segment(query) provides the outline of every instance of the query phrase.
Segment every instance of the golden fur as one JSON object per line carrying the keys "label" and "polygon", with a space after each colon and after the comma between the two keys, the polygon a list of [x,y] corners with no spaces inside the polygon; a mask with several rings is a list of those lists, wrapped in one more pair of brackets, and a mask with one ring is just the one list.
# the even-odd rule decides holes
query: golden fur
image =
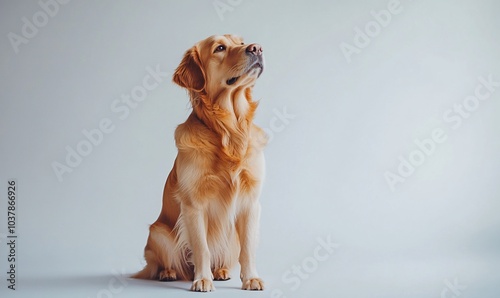
{"label": "golden fur", "polygon": [[136,274],[136,278],[164,280],[193,280],[191,291],[214,291],[213,280],[228,280],[231,267],[239,260],[241,267],[242,289],[262,290],[264,286],[255,269],[255,251],[257,243],[260,206],[258,199],[264,177],[264,157],[262,151],[266,141],[264,131],[252,123],[257,103],[252,100],[251,94],[253,86],[263,69],[262,48],[257,44],[244,44],[241,38],[231,35],[210,37],[198,43],[186,52],[173,77],[174,82],[188,90],[193,110],[187,120],[176,129],[175,138],[178,154],[165,185],[162,209],[158,218],[151,226],[144,255],[147,263],[144,269]]}

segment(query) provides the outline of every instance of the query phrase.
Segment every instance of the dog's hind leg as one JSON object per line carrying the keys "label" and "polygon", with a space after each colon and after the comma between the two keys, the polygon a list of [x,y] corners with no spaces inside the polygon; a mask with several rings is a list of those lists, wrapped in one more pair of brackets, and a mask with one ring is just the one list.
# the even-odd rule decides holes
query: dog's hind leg
{"label": "dog's hind leg", "polygon": [[133,278],[150,279],[154,279],[162,281],[174,281],[178,279],[189,279],[190,275],[188,271],[188,267],[181,255],[176,246],[176,239],[170,228],[164,224],[156,221],[154,224],[150,226],[150,232],[145,250],[145,254],[146,264],[145,268],[133,276]]}

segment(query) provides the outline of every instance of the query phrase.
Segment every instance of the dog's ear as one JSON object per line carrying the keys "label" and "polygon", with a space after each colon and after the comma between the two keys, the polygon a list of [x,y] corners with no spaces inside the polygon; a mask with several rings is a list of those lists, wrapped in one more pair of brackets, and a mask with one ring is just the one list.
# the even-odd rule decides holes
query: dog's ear
{"label": "dog's ear", "polygon": [[175,71],[173,77],[173,81],[180,86],[188,89],[193,90],[198,92],[204,89],[205,85],[205,78],[204,74],[199,57],[199,53],[195,45],[192,49],[187,50],[181,62]]}

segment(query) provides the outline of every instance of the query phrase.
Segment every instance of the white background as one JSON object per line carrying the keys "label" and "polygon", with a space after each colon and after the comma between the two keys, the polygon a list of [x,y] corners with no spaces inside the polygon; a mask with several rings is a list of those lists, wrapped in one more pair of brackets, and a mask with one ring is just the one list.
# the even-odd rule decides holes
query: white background
{"label": "white background", "polygon": [[[141,269],[148,228],[160,211],[163,186],[176,154],[172,132],[191,113],[186,92],[171,82],[171,76],[186,49],[211,34],[234,33],[263,46],[267,65],[253,92],[260,103],[255,122],[273,134],[266,152],[267,176],[262,196],[261,239],[258,254],[258,268],[268,288],[260,293],[241,292],[237,268],[230,282],[215,282],[217,297],[498,297],[500,285],[500,154],[500,86],[482,101],[456,127],[443,116],[481,88],[480,77],[500,82],[500,6],[497,1],[402,1],[386,26],[374,25],[376,14],[390,6],[390,1],[218,1],[232,8],[222,12],[210,1],[72,1],[63,5],[16,51],[9,38],[10,32],[22,36],[24,17],[32,22],[35,15],[43,23],[43,9],[37,1],[2,1],[0,5],[0,136],[0,189],[1,193],[0,236],[6,236],[7,179],[14,178],[18,181],[17,256],[17,291],[6,290],[7,246],[2,238],[0,266],[1,297],[179,297],[200,295],[188,291],[189,282],[164,283],[132,280],[122,277]],[[74,149],[86,138],[81,131],[94,129],[107,117],[115,128],[69,173],[64,173],[60,182],[51,165],[56,161],[64,165],[68,146]],[[392,191],[384,176],[387,171],[398,174],[399,157],[419,156],[416,140],[429,140],[436,129],[442,130],[446,138]],[[158,86],[123,119],[111,109],[112,103],[141,85],[149,67],[166,73]],[[369,41],[349,57],[341,51],[342,42],[355,47],[356,31],[365,29],[373,30]],[[314,260],[319,238],[339,244],[323,261]],[[286,113],[294,116],[283,122],[278,115]],[[448,285],[456,282],[461,289],[453,292]],[[301,266],[301,278],[292,271]]]}

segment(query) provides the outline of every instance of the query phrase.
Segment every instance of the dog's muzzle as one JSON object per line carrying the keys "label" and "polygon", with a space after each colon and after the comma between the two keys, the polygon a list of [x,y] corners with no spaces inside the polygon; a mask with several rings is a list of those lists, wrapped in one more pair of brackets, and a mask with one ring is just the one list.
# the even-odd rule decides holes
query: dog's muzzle
{"label": "dog's muzzle", "polygon": [[[245,53],[248,57],[248,65],[245,69],[243,73],[247,74],[254,71],[258,71],[257,78],[262,74],[264,66],[263,49],[259,44],[254,43],[247,46]],[[236,77],[232,77],[225,82],[229,85],[233,85],[238,80],[240,76]]]}

